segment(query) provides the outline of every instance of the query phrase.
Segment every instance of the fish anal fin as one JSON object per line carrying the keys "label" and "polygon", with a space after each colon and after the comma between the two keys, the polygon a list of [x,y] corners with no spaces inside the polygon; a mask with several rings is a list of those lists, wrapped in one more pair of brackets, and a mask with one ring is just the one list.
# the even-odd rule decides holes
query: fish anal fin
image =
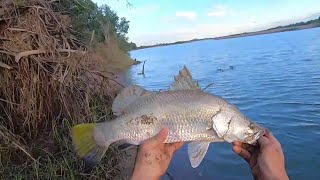
{"label": "fish anal fin", "polygon": [[198,167],[205,156],[209,146],[210,142],[211,141],[196,141],[194,142],[190,142],[188,145],[188,153],[190,162],[192,167],[194,168]]}
{"label": "fish anal fin", "polygon": [[137,85],[131,85],[126,87],[118,94],[118,95],[115,99],[112,105],[112,110],[114,115],[118,116],[122,115],[127,107],[132,103],[142,97],[148,96],[154,93],[150,91],[148,91]]}
{"label": "fish anal fin", "polygon": [[180,71],[179,72],[178,76],[175,76],[174,79],[175,80],[170,86],[170,90],[200,90],[200,88],[197,83],[195,83],[190,72],[186,66],[184,66],[184,68]]}

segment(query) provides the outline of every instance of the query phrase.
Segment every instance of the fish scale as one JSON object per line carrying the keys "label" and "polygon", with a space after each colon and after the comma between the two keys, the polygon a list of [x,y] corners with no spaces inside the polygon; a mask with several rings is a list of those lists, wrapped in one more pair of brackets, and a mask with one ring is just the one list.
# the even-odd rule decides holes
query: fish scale
{"label": "fish scale", "polygon": [[[115,129],[122,129],[119,135],[115,134],[120,139],[127,139],[128,142],[134,142],[154,136],[162,127],[167,127],[175,133],[170,133],[166,142],[190,141],[195,140],[209,140],[218,139],[215,132],[208,134],[206,130],[212,129],[212,124],[210,119],[216,112],[212,106],[202,106],[204,105],[197,102],[198,106],[191,106],[185,102],[193,99],[195,95],[201,96],[203,100],[207,100],[207,94],[201,92],[187,91],[179,91],[175,92],[165,92],[161,94],[156,94],[152,96],[144,98],[134,104],[130,105],[131,109],[126,110],[130,113],[125,117],[123,116],[113,122],[121,124]],[[148,109],[156,109],[160,106],[159,111],[153,110],[152,113],[155,119],[153,123],[147,125],[139,123],[141,115],[148,115]],[[135,123],[127,124],[127,118],[134,119]],[[168,106],[170,104],[174,104],[174,107]],[[131,115],[130,112],[136,112]]]}
{"label": "fish scale", "polygon": [[155,92],[148,91],[136,85],[126,87],[122,91],[115,99],[112,106],[113,113],[118,117],[111,121],[103,123],[93,124],[81,124],[73,127],[73,142],[79,156],[90,164],[94,165],[98,163],[111,143],[121,140],[137,145],[154,136],[164,127],[169,128],[169,134],[164,143],[170,143],[184,141],[188,141],[188,152],[190,161],[192,167],[197,167],[204,157],[211,142],[220,142],[225,141],[229,142],[238,141],[254,144],[260,136],[264,135],[264,128],[253,122],[241,113],[238,108],[220,97],[201,91],[198,85],[194,82],[190,73],[186,67],[175,77],[175,81],[170,87],[169,91]]}

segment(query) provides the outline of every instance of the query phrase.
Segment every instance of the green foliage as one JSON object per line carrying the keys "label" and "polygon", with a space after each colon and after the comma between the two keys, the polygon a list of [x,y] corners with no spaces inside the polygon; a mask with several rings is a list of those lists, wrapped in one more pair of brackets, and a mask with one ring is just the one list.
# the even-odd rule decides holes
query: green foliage
{"label": "green foliage", "polygon": [[111,8],[107,5],[103,5],[99,7],[94,3],[90,0],[61,0],[59,8],[65,12],[72,17],[72,27],[77,33],[78,38],[87,43],[91,40],[92,32],[96,35],[94,37],[100,42],[106,41],[107,37],[111,37],[118,41],[118,43],[121,49],[126,52],[132,50],[131,43],[128,43],[128,37],[126,37],[129,29],[129,22],[125,17],[120,18],[115,11],[111,10]]}
{"label": "green foliage", "polygon": [[[317,19],[311,20],[304,22],[300,22],[292,24],[285,26],[281,26],[275,28],[291,27],[299,26],[313,24],[317,25],[315,24],[320,24],[320,17]],[[273,29],[275,29],[274,27]]]}

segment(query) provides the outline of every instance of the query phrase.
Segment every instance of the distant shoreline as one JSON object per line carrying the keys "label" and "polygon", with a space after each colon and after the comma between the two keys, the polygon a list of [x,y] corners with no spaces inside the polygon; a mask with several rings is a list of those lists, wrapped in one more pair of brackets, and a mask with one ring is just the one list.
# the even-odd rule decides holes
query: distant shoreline
{"label": "distant shoreline", "polygon": [[276,33],[283,32],[291,31],[295,31],[299,30],[315,28],[320,27],[320,23],[311,23],[313,24],[300,25],[292,26],[278,27],[265,30],[258,31],[254,32],[249,32],[238,34],[236,34],[224,36],[212,38],[195,39],[191,40],[174,42],[175,43],[167,43],[154,45],[148,46],[141,46],[134,50],[136,50],[150,48],[156,47],[167,46],[172,45],[181,44],[199,41],[208,40],[218,40],[235,38],[252,36],[259,35]]}
{"label": "distant shoreline", "polygon": [[237,34],[225,36],[213,38],[207,38],[209,39],[213,39],[217,40],[222,39],[227,39],[241,37],[253,36],[258,35],[269,34],[283,32],[291,31],[295,31],[299,30],[315,28],[320,27],[319,24],[311,24],[307,25],[304,25],[292,27],[286,27],[274,28],[266,30],[259,31],[246,33]]}

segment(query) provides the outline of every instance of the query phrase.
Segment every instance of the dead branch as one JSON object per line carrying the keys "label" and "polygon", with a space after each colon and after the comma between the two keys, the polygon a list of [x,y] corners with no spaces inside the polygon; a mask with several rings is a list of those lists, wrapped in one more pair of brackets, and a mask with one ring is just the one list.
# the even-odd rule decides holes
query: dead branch
{"label": "dead branch", "polygon": [[213,83],[211,83],[207,85],[202,91],[203,91],[212,86],[213,85],[215,84]]}
{"label": "dead branch", "polygon": [[90,43],[89,45],[91,46],[94,38],[95,32],[95,30],[93,30],[92,33]]}
{"label": "dead branch", "polygon": [[146,59],[143,63],[143,68],[141,73],[138,73],[138,75],[145,75],[144,71],[145,67],[144,69],[145,65]]}
{"label": "dead branch", "polygon": [[15,54],[11,52],[0,50],[0,53],[7,54],[8,55],[15,56]]}
{"label": "dead branch", "polygon": [[[29,51],[21,52],[16,55],[15,56],[15,61],[18,63],[22,57],[26,57],[27,56],[40,54],[51,53],[48,50],[40,49],[36,50],[33,50]],[[66,49],[57,49],[58,52],[63,53],[79,53],[84,54],[87,52],[85,51],[78,50]]]}
{"label": "dead branch", "polygon": [[14,31],[27,32],[34,34],[36,34],[36,33],[25,29],[19,28],[6,28],[10,31]]}
{"label": "dead branch", "polygon": [[14,103],[1,98],[0,97],[0,101],[8,103],[14,105],[19,105],[21,104]]}
{"label": "dead branch", "polygon": [[6,69],[10,69],[8,70],[14,69],[12,67],[2,62],[0,62],[0,67],[2,67]]}
{"label": "dead branch", "polygon": [[38,49],[38,50],[27,51],[18,53],[19,54],[15,55],[15,61],[18,63],[22,57],[25,57],[31,55],[42,54],[47,52],[47,51],[42,49]]}

